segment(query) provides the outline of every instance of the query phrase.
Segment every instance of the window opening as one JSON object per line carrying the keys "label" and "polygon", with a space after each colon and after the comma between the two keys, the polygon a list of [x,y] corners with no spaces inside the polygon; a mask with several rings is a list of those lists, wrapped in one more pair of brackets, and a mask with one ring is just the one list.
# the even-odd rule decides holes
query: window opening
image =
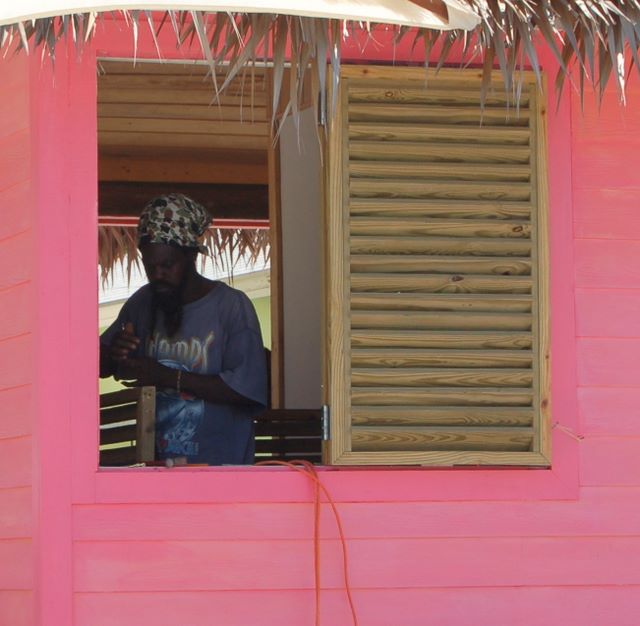
{"label": "window opening", "polygon": [[[277,288],[282,305],[273,307],[272,325],[286,331],[272,335],[273,351],[283,355],[276,374],[284,379],[284,395],[278,399],[277,410],[299,410],[308,417],[293,431],[294,413],[273,414],[264,441],[275,441],[286,428],[299,447],[268,452],[290,458],[321,458],[321,404],[327,400],[330,436],[325,461],[338,464],[549,465],[548,399],[549,381],[544,102],[531,75],[525,80],[519,110],[509,110],[500,77],[493,81],[483,110],[480,105],[480,80],[476,73],[443,70],[425,86],[423,68],[343,66],[336,117],[330,129],[324,165],[310,157],[318,146],[313,113],[303,116],[303,131],[284,123],[276,159],[268,161],[269,132],[259,137],[260,149],[252,153],[253,132],[227,119],[207,121],[209,133],[202,132],[203,120],[194,120],[186,93],[195,85],[210,98],[210,85],[192,71],[172,65],[167,78],[155,63],[139,72],[140,85],[126,87],[131,98],[148,97],[118,114],[127,70],[116,64],[100,90],[100,205],[122,207],[117,193],[141,194],[137,209],[152,195],[148,186],[173,191],[179,181],[193,195],[205,188],[212,194],[225,187],[228,200],[259,171],[271,217],[271,289]],[[161,103],[182,95],[170,114],[148,101],[162,89]],[[232,142],[221,148],[224,135],[231,131]],[[177,173],[197,180],[175,180]],[[130,118],[146,110],[144,119]],[[269,115],[261,128],[269,129]]]}
{"label": "window opening", "polygon": [[[300,352],[295,334],[303,333],[293,320],[288,323],[293,333],[288,345],[281,332],[286,320],[272,318],[272,298],[273,275],[269,235],[270,197],[280,197],[280,177],[286,177],[291,155],[286,155],[274,177],[269,165],[270,125],[269,69],[263,69],[252,74],[258,77],[252,86],[240,76],[223,95],[219,106],[210,104],[212,94],[206,66],[197,64],[142,62],[103,60],[98,82],[99,212],[101,276],[100,301],[100,331],[111,324],[124,301],[147,280],[141,265],[131,261],[136,250],[135,233],[138,213],[151,198],[170,192],[183,193],[206,206],[215,217],[208,243],[217,252],[217,263],[206,260],[201,267],[203,275],[232,284],[250,297],[257,312],[267,355],[272,346],[271,328],[276,330],[275,340],[295,358]],[[278,407],[256,418],[256,460],[302,458],[319,462],[321,444],[319,366],[317,400],[311,407],[292,402],[296,410],[290,411],[285,397]],[[123,391],[113,378],[101,380],[101,465],[129,465],[136,461],[136,420],[140,410],[139,394]],[[288,279],[296,264],[306,264],[298,249],[280,273],[278,289],[297,289]],[[309,368],[303,363],[275,375],[291,378],[291,390],[300,385],[300,371]],[[280,226],[287,231],[297,202],[284,193],[289,217]],[[320,361],[319,338],[312,347],[307,340],[302,349],[314,349],[314,356],[306,359]],[[295,307],[284,306],[281,313],[295,319]],[[273,185],[278,185],[278,194],[273,194]],[[320,238],[320,227],[313,233]]]}

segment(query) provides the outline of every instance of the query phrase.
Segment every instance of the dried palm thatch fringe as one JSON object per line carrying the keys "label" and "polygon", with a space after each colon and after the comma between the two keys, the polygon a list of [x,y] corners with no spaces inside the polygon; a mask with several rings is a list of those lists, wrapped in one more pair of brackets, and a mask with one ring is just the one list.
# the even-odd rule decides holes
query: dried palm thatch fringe
{"label": "dried palm thatch fringe", "polygon": [[[406,37],[413,37],[413,45],[424,44],[427,59],[434,53],[437,68],[462,54],[462,64],[478,63],[484,67],[483,95],[487,93],[491,69],[497,64],[502,71],[507,93],[518,101],[520,70],[529,64],[539,76],[540,66],[535,44],[541,40],[548,45],[559,63],[556,85],[559,94],[569,73],[582,95],[589,82],[601,97],[607,84],[613,79],[623,99],[627,73],[633,65],[640,69],[640,0],[464,0],[482,20],[474,31],[442,31],[386,26],[395,32],[397,42]],[[213,91],[219,95],[241,69],[264,59],[270,58],[274,64],[273,116],[281,99],[286,103],[284,110],[297,120],[304,80],[309,80],[314,104],[320,107],[320,119],[325,120],[327,107],[325,100],[327,60],[338,70],[342,42],[357,31],[372,31],[376,25],[335,20],[268,14],[219,13],[177,10],[165,11],[159,25],[150,11],[112,11],[125,17],[136,43],[142,24],[148,27],[155,41],[159,31],[167,24],[171,25],[178,46],[196,41],[210,66]],[[109,14],[88,13],[28,21],[0,27],[0,46],[5,52],[15,47],[28,50],[39,49],[53,60],[57,41],[62,38],[72,39],[79,47],[94,35],[98,20]],[[283,77],[286,62],[290,62],[294,79],[285,94]],[[221,85],[216,79],[216,68],[226,73]]]}
{"label": "dried palm thatch fringe", "polygon": [[[250,264],[254,263],[261,258],[268,260],[270,255],[270,237],[268,229],[226,228],[210,228],[205,235],[204,243],[216,268],[232,277],[234,268],[240,259]],[[112,272],[117,265],[122,265],[126,270],[128,283],[130,282],[133,266],[140,270],[140,258],[137,246],[136,228],[129,226],[109,226],[101,225],[98,229],[99,267],[103,285],[107,285],[112,278]],[[204,267],[206,257],[202,257],[202,263]]]}
{"label": "dried palm thatch fringe", "polygon": [[466,62],[481,58],[484,72],[483,95],[486,94],[491,69],[497,63],[502,72],[508,93],[513,93],[517,100],[520,84],[517,78],[522,68],[529,64],[540,80],[540,65],[536,48],[536,42],[545,42],[560,65],[555,82],[559,98],[565,81],[569,76],[583,98],[586,83],[590,83],[601,100],[609,82],[613,78],[623,102],[627,75],[634,65],[640,72],[640,59],[638,55],[640,44],[640,0],[464,0],[481,19],[481,23],[466,39],[461,32],[441,33],[434,31],[425,31],[417,35],[424,43],[427,53],[441,45],[437,66],[444,64],[454,45],[462,42]]}

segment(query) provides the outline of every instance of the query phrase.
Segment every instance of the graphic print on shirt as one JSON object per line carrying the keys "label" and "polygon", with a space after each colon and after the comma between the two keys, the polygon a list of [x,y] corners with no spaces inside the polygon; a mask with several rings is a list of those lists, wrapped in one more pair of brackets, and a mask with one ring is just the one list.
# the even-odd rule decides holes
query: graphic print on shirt
{"label": "graphic print on shirt", "polygon": [[175,361],[184,365],[188,371],[199,373],[208,373],[208,357],[209,351],[214,341],[215,335],[213,331],[209,332],[207,336],[203,338],[194,336],[188,339],[181,339],[173,341],[156,331],[154,335],[147,340],[147,355],[159,361],[163,359]]}
{"label": "graphic print on shirt", "polygon": [[[165,458],[179,456],[193,457],[199,454],[199,445],[196,434],[203,421],[205,407],[204,401],[184,392],[178,393],[173,389],[162,389],[156,393],[156,449],[158,458]],[[193,337],[188,340],[183,339],[172,341],[157,332],[147,341],[147,354],[165,366],[185,371],[206,373],[208,365],[208,351],[214,341],[214,333],[210,332],[204,339]]]}

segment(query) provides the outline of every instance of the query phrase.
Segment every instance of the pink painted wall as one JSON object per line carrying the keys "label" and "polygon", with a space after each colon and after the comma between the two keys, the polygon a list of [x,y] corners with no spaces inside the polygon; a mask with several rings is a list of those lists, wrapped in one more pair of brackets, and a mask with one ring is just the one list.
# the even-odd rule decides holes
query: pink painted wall
{"label": "pink painted wall", "polygon": [[[611,97],[600,112],[589,100],[583,118],[576,99],[565,97],[559,109],[549,106],[554,424],[552,470],[322,470],[322,479],[338,503],[347,536],[352,586],[361,626],[486,625],[636,626],[640,612],[640,504],[640,426],[636,420],[640,398],[640,359],[636,359],[640,306],[640,220],[635,214],[640,175],[634,159],[640,140],[639,86],[633,85],[629,110],[621,112]],[[304,478],[282,469],[244,468],[97,470],[95,67],[91,51],[81,60],[58,58],[55,83],[31,61],[32,125],[38,129],[34,165],[37,202],[31,213],[39,252],[33,272],[38,323],[31,355],[37,357],[34,472],[38,477],[38,514],[33,527],[39,550],[35,566],[37,623],[48,626],[229,625],[313,624],[312,489]],[[350,625],[341,577],[341,562],[336,530],[327,510],[322,511],[322,623],[328,626]],[[16,474],[19,485],[0,483],[0,498],[24,488],[28,471],[17,469],[32,447],[26,433],[0,431],[0,453],[8,441],[17,465],[1,465],[0,482]],[[6,289],[16,271],[25,281],[22,264],[16,264],[11,242],[19,230],[0,237],[0,289]],[[3,334],[0,344],[0,389],[18,386],[7,360],[19,359],[25,350]],[[114,33],[97,42],[98,54],[131,55],[130,38]],[[18,337],[28,333],[12,302]],[[14,568],[0,565],[0,582],[10,581]],[[23,521],[13,523],[19,537],[31,535]],[[140,55],[155,55],[147,42],[142,41]],[[377,61],[392,53],[371,50]],[[22,424],[19,418],[4,419],[0,424]],[[22,585],[31,590],[33,578],[24,577]],[[11,537],[7,546],[24,545]]]}
{"label": "pink painted wall", "polygon": [[3,87],[0,102],[0,390],[0,625],[25,626],[33,622],[35,568],[34,564],[33,483],[32,463],[34,442],[32,405],[34,381],[33,363],[34,327],[34,296],[32,252],[33,243],[31,146],[32,126],[29,114],[28,63],[24,57],[19,57],[0,63],[0,83]]}
{"label": "pink painted wall", "polygon": [[[589,102],[583,117],[576,114],[573,125],[573,168],[576,299],[576,324],[580,419],[585,439],[581,447],[581,483],[590,489],[618,491],[636,502],[640,483],[640,366],[638,356],[640,345],[640,171],[638,159],[640,144],[640,82],[634,76],[629,89],[627,109],[619,108],[615,92],[608,94],[601,110]],[[573,106],[578,111],[578,101]]]}

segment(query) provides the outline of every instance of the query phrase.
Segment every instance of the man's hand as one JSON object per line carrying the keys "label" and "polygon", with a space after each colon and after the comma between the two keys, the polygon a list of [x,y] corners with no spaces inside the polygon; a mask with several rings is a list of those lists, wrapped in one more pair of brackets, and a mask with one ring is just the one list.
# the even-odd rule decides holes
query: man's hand
{"label": "man's hand", "polygon": [[135,336],[133,324],[131,322],[127,322],[119,333],[115,335],[110,347],[109,354],[110,358],[115,362],[121,362],[129,358],[129,354],[137,349],[140,343],[140,339]]}
{"label": "man's hand", "polygon": [[153,386],[160,387],[170,387],[175,386],[175,381],[177,377],[177,371],[162,365],[154,359],[149,357],[144,357],[133,359],[126,358],[120,360],[118,366],[117,379],[123,381],[122,384],[127,387]]}

